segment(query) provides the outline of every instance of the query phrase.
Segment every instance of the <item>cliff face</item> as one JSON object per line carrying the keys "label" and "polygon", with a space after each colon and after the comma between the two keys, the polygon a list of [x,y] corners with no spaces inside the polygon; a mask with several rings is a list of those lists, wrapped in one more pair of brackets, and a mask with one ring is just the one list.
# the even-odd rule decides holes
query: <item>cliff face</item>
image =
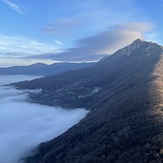
{"label": "cliff face", "polygon": [[[106,59],[101,61],[93,66],[80,71],[71,72],[46,79],[35,80],[31,82],[22,82],[14,85],[17,87],[22,88],[42,88],[43,90],[42,94],[34,98],[38,101],[40,101],[44,98],[44,103],[52,105],[60,104],[65,107],[70,106],[70,107],[83,106],[91,110],[87,117],[79,123],[60,136],[50,141],[43,143],[34,151],[34,155],[25,159],[26,163],[90,163],[95,162],[99,163],[118,162],[159,162],[163,161],[163,90],[163,52],[162,47],[154,43],[137,40],[130,45],[118,51],[114,54]],[[44,84],[48,81],[47,87]],[[71,95],[69,99],[68,94]]]}

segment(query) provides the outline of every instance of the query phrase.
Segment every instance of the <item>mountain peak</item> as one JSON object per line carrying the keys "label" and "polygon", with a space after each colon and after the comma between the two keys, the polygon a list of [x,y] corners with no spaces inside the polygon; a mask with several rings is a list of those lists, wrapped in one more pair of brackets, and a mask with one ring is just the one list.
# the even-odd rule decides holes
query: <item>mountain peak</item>
{"label": "mountain peak", "polygon": [[132,42],[133,43],[142,43],[144,41],[140,39],[137,39]]}
{"label": "mountain peak", "polygon": [[144,41],[140,39],[137,39],[134,41],[129,45],[121,49],[114,53],[114,55],[128,55],[126,56],[135,55],[140,55],[138,54],[145,55],[150,55],[148,56],[155,55],[161,55],[159,54],[163,53],[163,47],[153,42]]}
{"label": "mountain peak", "polygon": [[40,62],[36,62],[38,63],[33,64],[33,66],[46,66],[48,65]]}

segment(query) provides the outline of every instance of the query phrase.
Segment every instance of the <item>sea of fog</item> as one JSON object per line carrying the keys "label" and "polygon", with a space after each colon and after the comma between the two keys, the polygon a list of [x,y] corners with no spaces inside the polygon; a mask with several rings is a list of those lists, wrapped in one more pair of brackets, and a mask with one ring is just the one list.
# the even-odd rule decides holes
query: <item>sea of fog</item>
{"label": "sea of fog", "polygon": [[16,89],[10,86],[5,86],[3,85],[24,80],[30,80],[36,78],[32,76],[6,76],[0,75],[0,163],[18,163],[20,159],[29,154],[30,150],[37,146],[41,142],[49,140],[65,132],[69,128],[80,121],[81,119],[85,117],[88,112],[84,109],[66,110],[58,107],[58,108],[47,106],[42,105],[28,102],[28,90],[24,91],[20,90],[16,90]]}

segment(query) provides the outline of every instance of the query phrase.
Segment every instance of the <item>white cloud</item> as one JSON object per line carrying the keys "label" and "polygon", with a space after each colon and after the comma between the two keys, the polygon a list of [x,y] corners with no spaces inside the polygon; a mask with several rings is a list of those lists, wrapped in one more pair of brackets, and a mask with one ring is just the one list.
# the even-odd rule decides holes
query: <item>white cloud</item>
{"label": "white cloud", "polygon": [[60,18],[59,18],[55,20],[54,21],[54,22],[47,26],[43,28],[43,30],[45,33],[58,35],[63,36],[71,35],[70,34],[71,32],[75,30],[81,25],[81,21],[79,19],[68,17],[62,17]]}
{"label": "white cloud", "polygon": [[4,3],[8,5],[8,7],[9,7],[19,13],[23,15],[26,15],[24,13],[18,5],[9,1],[10,0],[2,0]]}
{"label": "white cloud", "polygon": [[33,56],[33,58],[37,58],[52,59],[58,61],[92,61],[96,60],[96,61],[103,57],[103,56],[112,54],[113,53],[117,50],[129,44],[136,39],[143,39],[145,35],[145,33],[150,31],[152,29],[152,25],[151,24],[136,22],[130,22],[126,23],[123,23],[110,26],[108,29],[95,35],[81,39],[76,41],[76,43],[73,48],[68,49],[65,51],[57,54],[52,53]]}
{"label": "white cloud", "polygon": [[51,44],[39,42],[35,40],[23,37],[17,37],[19,36],[12,37],[10,36],[0,35],[0,52],[1,62],[4,66],[2,59],[7,59],[11,62],[11,59],[16,59],[23,63],[36,60],[35,61],[38,62],[37,60],[42,60],[45,64],[51,60],[58,61],[70,61],[74,62],[91,61],[96,61],[102,58],[103,56],[111,54],[117,50],[129,44],[136,39],[139,38],[141,39],[146,38],[146,33],[149,35],[152,29],[152,25],[148,23],[132,22],[127,22],[109,26],[106,30],[97,34],[81,39],[77,40],[72,48],[61,50],[57,49],[63,45],[62,41],[56,40]]}
{"label": "white cloud", "polygon": [[26,57],[24,56],[34,55],[42,53],[47,53],[54,52],[52,53],[59,52],[60,51],[56,48],[55,44],[49,44],[36,41],[28,38],[15,36],[11,37],[11,36],[0,35],[0,57],[15,58]]}
{"label": "white cloud", "polygon": [[61,41],[57,40],[55,40],[55,43],[58,45],[62,46],[63,44]]}
{"label": "white cloud", "polygon": [[28,95],[25,91],[17,90],[11,87],[6,87],[1,85],[16,81],[28,79],[32,79],[34,77],[18,76],[0,76],[0,143],[0,159],[2,163],[14,163],[18,162],[20,158],[24,157],[25,155],[29,154],[30,150],[40,143],[51,139],[63,133],[69,128],[80,121],[81,119],[85,117],[88,111],[84,110],[85,109],[65,110],[58,107],[58,108],[46,106],[41,105],[27,102]]}

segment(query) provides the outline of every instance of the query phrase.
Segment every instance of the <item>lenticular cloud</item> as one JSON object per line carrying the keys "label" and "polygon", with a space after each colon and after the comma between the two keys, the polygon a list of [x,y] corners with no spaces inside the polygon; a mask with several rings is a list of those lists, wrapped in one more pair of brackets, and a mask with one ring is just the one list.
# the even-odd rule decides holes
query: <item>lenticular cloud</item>
{"label": "lenticular cloud", "polygon": [[20,76],[0,76],[0,163],[18,163],[25,155],[29,154],[29,151],[40,143],[51,139],[63,133],[69,128],[80,121],[89,112],[83,109],[67,110],[57,107],[53,107],[36,104],[27,102],[28,95],[27,91],[17,90],[12,87],[4,86],[2,84],[7,84],[11,82],[16,82],[22,80],[28,79],[32,79],[34,77]]}

